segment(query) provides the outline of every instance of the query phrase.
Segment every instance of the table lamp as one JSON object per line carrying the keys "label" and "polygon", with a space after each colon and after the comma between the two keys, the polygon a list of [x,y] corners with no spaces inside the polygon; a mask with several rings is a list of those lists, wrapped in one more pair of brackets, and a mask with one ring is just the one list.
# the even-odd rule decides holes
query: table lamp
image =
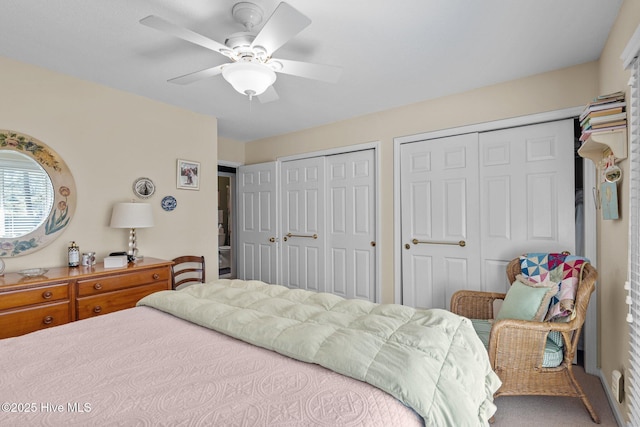
{"label": "table lamp", "polygon": [[113,208],[110,225],[111,228],[130,228],[129,239],[129,249],[127,253],[130,261],[142,258],[138,256],[138,250],[136,244],[136,228],[143,228],[152,227],[154,224],[151,205],[146,203],[122,202],[124,203],[117,203]]}

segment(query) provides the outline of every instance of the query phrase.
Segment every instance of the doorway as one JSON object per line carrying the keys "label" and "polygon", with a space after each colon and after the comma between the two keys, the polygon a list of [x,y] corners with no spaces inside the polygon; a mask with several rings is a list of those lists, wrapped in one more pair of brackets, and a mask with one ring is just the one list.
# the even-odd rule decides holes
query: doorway
{"label": "doorway", "polygon": [[218,172],[218,254],[219,278],[236,278],[236,242],[235,223],[234,219],[236,202],[235,198],[236,176],[236,168],[218,165]]}

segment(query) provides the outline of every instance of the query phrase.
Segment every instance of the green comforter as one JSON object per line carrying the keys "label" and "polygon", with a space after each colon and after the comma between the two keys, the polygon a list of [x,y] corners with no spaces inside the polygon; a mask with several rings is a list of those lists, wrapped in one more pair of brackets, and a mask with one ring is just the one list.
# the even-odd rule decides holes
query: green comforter
{"label": "green comforter", "polygon": [[502,384],[489,365],[487,352],[475,333],[470,321],[444,310],[420,310],[396,304],[376,304],[360,300],[348,300],[332,294],[290,289],[257,281],[219,280],[205,284],[191,286],[179,291],[161,291],[143,298],[138,304],[152,307],[244,341],[305,362],[315,363],[339,373],[371,384],[387,392],[412,408],[424,418],[426,426],[467,426],[488,425],[488,420],[494,413],[493,394]]}

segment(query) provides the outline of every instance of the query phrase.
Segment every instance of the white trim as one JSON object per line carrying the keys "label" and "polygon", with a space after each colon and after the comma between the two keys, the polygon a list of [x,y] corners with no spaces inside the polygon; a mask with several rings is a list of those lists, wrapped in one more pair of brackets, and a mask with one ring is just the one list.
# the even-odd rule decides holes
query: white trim
{"label": "white trim", "polygon": [[[372,149],[374,150],[374,160],[376,167],[376,174],[375,181],[376,189],[375,193],[376,197],[375,205],[376,225],[376,242],[375,251],[376,273],[374,302],[380,303],[382,294],[381,287],[381,273],[382,269],[380,252],[381,230],[381,183],[380,179],[381,175],[381,170],[380,141],[373,141],[359,144],[335,148],[280,157],[275,160],[278,164],[277,169],[279,175],[282,162],[318,157],[322,157]],[[281,220],[283,215],[280,215]]]}
{"label": "white trim", "polygon": [[427,139],[432,139],[464,134],[471,133],[491,131],[540,123],[578,117],[584,109],[584,106],[578,106],[564,109],[499,120],[469,125],[439,130],[418,134],[394,138],[394,144],[400,144],[420,141]]}
{"label": "white trim", "polygon": [[601,384],[607,398],[608,404],[611,409],[615,419],[618,426],[623,426],[627,425],[624,418],[620,412],[618,403],[615,400],[610,389],[607,384],[608,384],[601,369],[594,374],[599,377]]}
{"label": "white trim", "polygon": [[381,182],[380,180],[382,168],[381,158],[379,148],[380,142],[376,142],[374,149],[374,159],[376,167],[376,175],[375,179],[376,189],[375,194],[376,200],[375,204],[376,226],[376,242],[375,251],[376,273],[375,294],[374,301],[377,303],[382,303],[381,277],[382,273],[380,243],[382,239],[381,216]]}
{"label": "white trim", "polygon": [[341,154],[370,149],[378,150],[380,142],[378,141],[371,142],[323,150],[292,155],[281,157],[279,157],[275,160],[282,162],[303,159],[315,157],[319,157],[332,155]]}
{"label": "white trim", "polygon": [[640,25],[639,25],[632,36],[629,40],[620,57],[623,61],[623,68],[628,69],[631,65],[640,52]]}
{"label": "white trim", "polygon": [[[501,129],[578,117],[583,110],[585,106],[578,106],[564,109],[493,121],[451,128],[394,138],[394,265],[394,302],[402,305],[402,277],[401,254],[402,248],[400,220],[401,216],[400,205],[400,145],[425,140],[470,133],[490,131]],[[586,227],[589,232],[595,233],[595,223],[591,229]]]}
{"label": "white trim", "polygon": [[394,167],[393,165],[394,177],[393,202],[394,206],[393,218],[394,230],[394,304],[403,304],[402,297],[402,242],[401,235],[402,231],[401,226],[401,199],[400,194],[401,190],[400,183],[400,178],[401,154],[400,149],[401,143],[397,137],[394,141]]}
{"label": "white trim", "polygon": [[[583,223],[584,227],[584,256],[590,260],[591,264],[597,268],[597,237],[595,232],[597,224],[597,213],[595,195],[593,190],[597,184],[597,171],[593,162],[587,159],[583,159],[583,203],[584,219]],[[583,330],[585,355],[585,372],[592,375],[596,375],[599,363],[598,358],[598,350],[599,346],[598,333],[598,286],[592,294],[590,302],[588,307]]]}
{"label": "white trim", "polygon": [[223,166],[228,167],[237,168],[244,165],[243,163],[233,162],[232,161],[218,160],[217,164],[219,165],[217,166]]}

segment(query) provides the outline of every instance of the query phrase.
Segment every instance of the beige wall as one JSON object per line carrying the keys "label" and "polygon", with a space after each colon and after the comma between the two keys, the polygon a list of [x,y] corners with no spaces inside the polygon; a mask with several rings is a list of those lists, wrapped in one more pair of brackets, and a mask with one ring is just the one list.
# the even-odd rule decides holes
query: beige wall
{"label": "beige wall", "polygon": [[584,105],[597,93],[597,62],[586,64],[442,98],[289,134],[246,143],[246,163],[251,164],[274,160],[278,157],[375,141],[380,141],[381,182],[380,197],[382,232],[379,241],[383,263],[381,267],[382,302],[392,302],[394,297],[393,204],[393,139],[398,137],[431,131]]}
{"label": "beige wall", "polygon": [[[217,119],[208,117],[5,58],[0,58],[0,89],[4,102],[0,103],[0,129],[8,129],[27,134],[47,144],[61,155],[74,175],[78,193],[76,213],[60,237],[48,246],[34,253],[14,258],[4,258],[8,272],[30,267],[47,267],[65,265],[67,261],[67,246],[72,239],[79,244],[81,251],[96,250],[99,260],[110,252],[127,249],[128,230],[108,228],[113,203],[133,200],[132,184],[135,179],[143,176],[151,178],[156,184],[156,194],[147,201],[152,204],[155,221],[155,227],[138,230],[138,245],[142,255],[168,259],[185,254],[202,254],[217,261]],[[201,191],[176,190],[176,162],[178,158],[201,161]],[[177,208],[171,212],[162,211],[159,201],[168,194],[177,198]],[[217,277],[217,262],[209,263],[208,277]]]}
{"label": "beige wall", "polygon": [[[598,220],[598,264],[599,278],[598,282],[600,318],[600,362],[604,379],[610,384],[611,372],[615,369],[622,370],[630,368],[628,354],[629,348],[628,325],[625,319],[627,310],[625,301],[626,291],[622,288],[627,277],[629,188],[629,163],[627,158],[619,164],[623,171],[622,183],[619,187],[620,213],[621,219],[614,221]],[[627,83],[631,72],[623,70],[620,56],[627,43],[640,23],[640,0],[625,0],[600,59],[599,68],[599,93],[608,93],[625,89],[629,95]],[[617,407],[623,415],[628,413],[627,401]]]}
{"label": "beige wall", "polygon": [[222,137],[218,137],[218,149],[217,153],[219,162],[225,162],[235,164],[245,164],[245,144],[241,142],[228,138]]}

